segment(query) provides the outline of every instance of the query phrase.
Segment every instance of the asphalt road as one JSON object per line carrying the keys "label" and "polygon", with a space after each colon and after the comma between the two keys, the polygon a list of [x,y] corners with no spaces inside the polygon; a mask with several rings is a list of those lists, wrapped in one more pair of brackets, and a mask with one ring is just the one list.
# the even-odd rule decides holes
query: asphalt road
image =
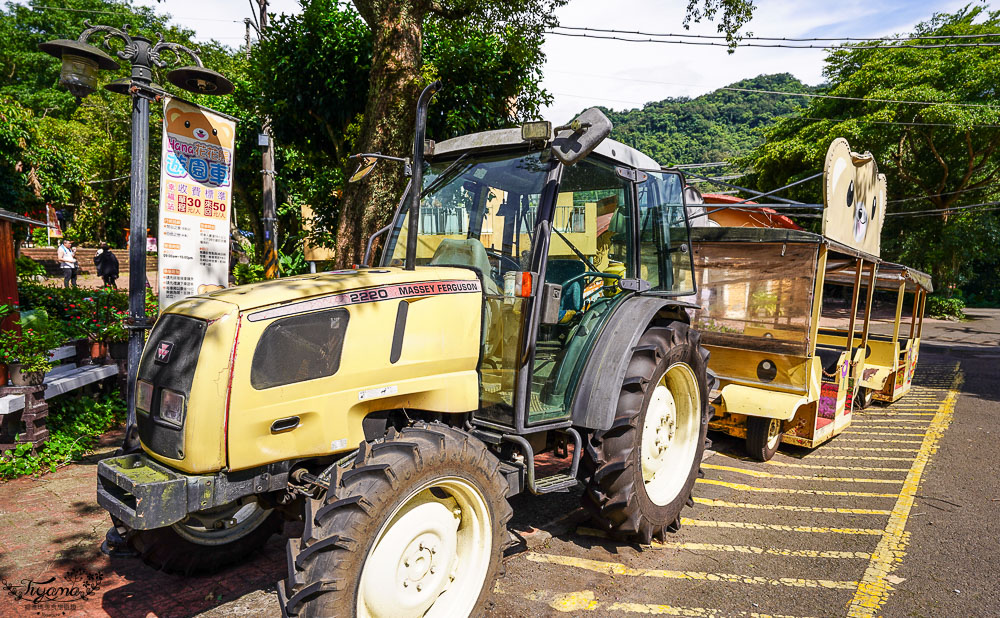
{"label": "asphalt road", "polygon": [[[695,507],[686,509],[682,529],[663,544],[643,547],[612,542],[583,525],[554,525],[557,534],[547,540],[537,534],[505,560],[506,574],[494,590],[491,613],[496,616],[555,615],[565,612],[575,615],[776,616],[1000,616],[1000,484],[996,473],[998,428],[992,421],[1000,417],[1000,354],[995,349],[964,358],[922,353],[913,391],[898,403],[861,412],[845,433],[815,450],[784,446],[772,462],[760,463],[743,458],[739,441],[715,435],[715,454],[704,461],[705,476],[695,485]],[[533,523],[573,511],[576,495],[519,498],[513,527],[525,530]]]}

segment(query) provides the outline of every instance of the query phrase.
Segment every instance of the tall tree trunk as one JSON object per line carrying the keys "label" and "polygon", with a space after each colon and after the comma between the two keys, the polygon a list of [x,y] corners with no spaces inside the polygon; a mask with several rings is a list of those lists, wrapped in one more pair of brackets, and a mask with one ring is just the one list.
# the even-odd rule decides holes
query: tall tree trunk
{"label": "tall tree trunk", "polygon": [[[371,29],[373,36],[373,53],[367,101],[358,144],[359,150],[403,157],[411,155],[416,101],[419,94],[423,19],[425,12],[423,3],[412,0],[356,0],[355,5]],[[367,238],[390,218],[406,184],[402,168],[397,164],[383,161],[362,182],[346,185],[337,225],[336,262],[341,267],[360,262]]]}

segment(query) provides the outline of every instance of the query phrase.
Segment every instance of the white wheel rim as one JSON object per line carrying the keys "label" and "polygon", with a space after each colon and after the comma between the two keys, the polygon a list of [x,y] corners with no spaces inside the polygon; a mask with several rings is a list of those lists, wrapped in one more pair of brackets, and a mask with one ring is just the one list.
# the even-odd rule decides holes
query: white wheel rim
{"label": "white wheel rim", "polygon": [[675,500],[685,484],[695,456],[700,435],[700,391],[693,371],[686,363],[678,363],[670,366],[655,386],[646,410],[640,448],[640,458],[645,491],[650,500],[658,506],[664,506]]}
{"label": "white wheel rim", "polygon": [[467,615],[472,612],[482,590],[492,557],[492,524],[485,498],[475,486],[462,478],[449,477],[430,480],[412,492],[394,511],[380,530],[362,569],[356,615],[363,617],[429,617]]}
{"label": "white wheel rim", "polygon": [[781,421],[778,419],[771,419],[768,427],[767,446],[768,451],[773,450],[777,447],[780,437]]}

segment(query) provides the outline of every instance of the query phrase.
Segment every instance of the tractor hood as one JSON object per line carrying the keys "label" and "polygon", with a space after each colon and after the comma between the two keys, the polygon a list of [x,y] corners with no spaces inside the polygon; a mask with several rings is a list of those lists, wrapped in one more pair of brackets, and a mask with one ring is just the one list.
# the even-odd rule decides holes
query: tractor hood
{"label": "tractor hood", "polygon": [[[324,297],[368,289],[422,282],[451,281],[477,281],[476,274],[471,270],[462,268],[427,266],[408,271],[397,267],[352,269],[288,277],[225,289],[194,297],[181,302],[192,304],[199,299],[209,299],[237,305],[242,312],[276,308],[320,296]],[[345,299],[344,305],[387,298],[383,296],[369,299]],[[429,289],[427,295],[439,293]]]}

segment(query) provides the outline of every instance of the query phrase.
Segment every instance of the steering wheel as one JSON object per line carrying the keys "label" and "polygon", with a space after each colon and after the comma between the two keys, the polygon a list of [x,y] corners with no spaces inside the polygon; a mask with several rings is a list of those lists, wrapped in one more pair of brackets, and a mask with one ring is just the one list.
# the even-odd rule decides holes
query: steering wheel
{"label": "steering wheel", "polygon": [[[587,271],[574,276],[562,283],[563,289],[576,282],[585,278],[590,277],[611,278],[617,280],[621,280],[622,277],[619,275],[594,271]],[[604,285],[601,289],[606,288],[615,287],[615,286]]]}
{"label": "steering wheel", "polygon": [[497,274],[502,282],[502,276],[504,272],[503,267],[504,263],[506,262],[513,266],[506,270],[510,270],[520,271],[521,267],[520,263],[511,257],[498,252],[490,248],[484,248],[488,256],[497,260],[498,261]]}

